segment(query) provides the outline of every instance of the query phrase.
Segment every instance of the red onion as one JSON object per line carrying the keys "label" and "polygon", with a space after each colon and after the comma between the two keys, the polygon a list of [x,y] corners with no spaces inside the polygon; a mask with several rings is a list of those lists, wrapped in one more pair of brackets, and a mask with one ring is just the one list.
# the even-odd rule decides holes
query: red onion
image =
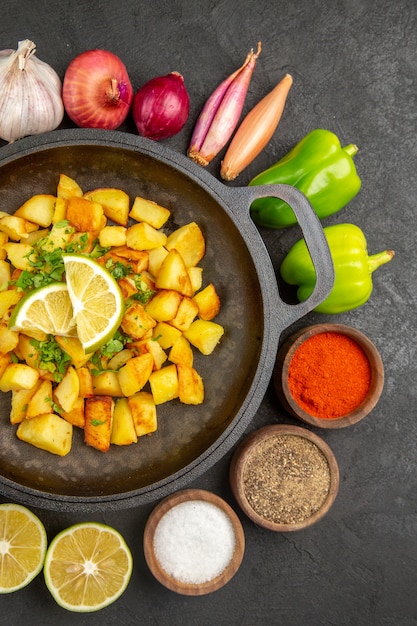
{"label": "red onion", "polygon": [[68,115],[77,126],[87,128],[99,128],[112,130],[118,128],[125,119],[129,111],[133,96],[133,89],[125,66],[118,56],[108,51],[96,49],[81,53],[70,62],[64,77],[62,95],[65,109]]}
{"label": "red onion", "polygon": [[177,72],[173,72],[168,75],[154,78],[149,81],[138,90],[133,100],[132,113],[139,135],[155,140],[161,140],[171,137],[179,132],[183,127],[188,119],[190,104],[189,97],[182,75]]}

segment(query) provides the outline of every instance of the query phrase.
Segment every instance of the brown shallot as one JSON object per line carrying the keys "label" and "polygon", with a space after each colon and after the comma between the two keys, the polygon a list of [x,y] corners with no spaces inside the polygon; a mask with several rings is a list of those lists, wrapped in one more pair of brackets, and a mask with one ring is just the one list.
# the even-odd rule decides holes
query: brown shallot
{"label": "brown shallot", "polygon": [[205,104],[197,120],[187,153],[189,157],[200,165],[207,166],[210,162],[226,144],[230,138],[238,123],[243,107],[249,85],[256,65],[256,61],[261,51],[261,42],[258,42],[258,48],[256,53],[251,50],[242,66],[222,82],[213,92]]}
{"label": "brown shallot", "polygon": [[258,155],[266,145],[274,133],[281,119],[289,91],[294,80],[290,74],[286,74],[284,78],[247,114],[235,134],[222,161],[220,175],[226,181],[234,180]]}

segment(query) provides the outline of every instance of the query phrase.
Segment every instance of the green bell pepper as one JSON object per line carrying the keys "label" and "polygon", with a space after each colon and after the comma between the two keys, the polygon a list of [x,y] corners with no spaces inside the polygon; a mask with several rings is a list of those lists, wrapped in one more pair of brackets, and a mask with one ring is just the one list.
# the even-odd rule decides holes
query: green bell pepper
{"label": "green bell pepper", "polygon": [[[334,285],[328,297],[313,310],[317,312],[331,314],[341,313],[361,306],[369,299],[373,288],[372,279],[372,272],[382,265],[390,261],[394,255],[394,251],[390,250],[368,256],[366,239],[361,229],[354,224],[337,224],[323,228],[330,251],[334,266],[335,278]],[[300,301],[305,301],[313,291],[316,280],[316,273],[304,239],[300,239],[291,248],[280,266],[280,274],[285,282],[292,285],[298,285],[297,295]]]}
{"label": "green bell pepper", "polygon": [[[306,195],[319,218],[322,219],[337,212],[353,199],[360,190],[361,183],[352,157],[358,152],[357,145],[350,144],[342,148],[338,137],[330,131],[322,129],[315,129],[303,138],[290,152],[274,165],[259,174],[249,182],[250,186],[264,185],[282,183],[294,186]],[[270,228],[283,228],[296,224],[297,220],[290,206],[281,199],[273,197],[263,197],[255,200],[251,206],[251,217],[257,225]]]}

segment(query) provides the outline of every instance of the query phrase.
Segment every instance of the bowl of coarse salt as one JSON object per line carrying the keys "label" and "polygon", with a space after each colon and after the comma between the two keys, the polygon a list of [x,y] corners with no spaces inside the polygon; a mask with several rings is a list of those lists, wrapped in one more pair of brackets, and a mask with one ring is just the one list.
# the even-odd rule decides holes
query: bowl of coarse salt
{"label": "bowl of coarse salt", "polygon": [[174,592],[185,595],[203,595],[216,591],[230,581],[239,568],[243,558],[245,546],[244,532],[240,521],[234,510],[220,497],[208,491],[197,489],[185,489],[168,496],[157,505],[147,520],[144,533],[144,553],[147,564],[152,573],[161,584]]}

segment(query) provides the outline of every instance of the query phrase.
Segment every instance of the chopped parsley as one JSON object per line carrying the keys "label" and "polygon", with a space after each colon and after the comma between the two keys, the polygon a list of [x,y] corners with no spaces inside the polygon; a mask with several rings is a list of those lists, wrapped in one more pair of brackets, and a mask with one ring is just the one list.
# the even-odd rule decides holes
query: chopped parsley
{"label": "chopped parsley", "polygon": [[125,264],[120,261],[114,262],[114,259],[107,259],[105,266],[112,276],[117,281],[126,276],[132,273],[132,266]]}
{"label": "chopped parsley", "polygon": [[152,298],[155,293],[155,291],[151,289],[147,283],[142,279],[141,274],[137,274],[139,275],[134,275],[134,279],[135,285],[137,292],[130,297],[135,300],[140,302],[141,304],[145,304]]}
{"label": "chopped parsley", "polygon": [[91,362],[95,367],[95,369],[90,371],[93,375],[97,375],[104,371],[102,364],[102,358],[104,357],[109,359],[124,348],[125,345],[130,339],[126,336],[118,329],[112,338],[98,350],[95,352],[91,358]]}
{"label": "chopped parsley", "polygon": [[57,383],[62,379],[67,369],[71,362],[71,357],[65,352],[61,348],[52,335],[50,335],[47,340],[40,341],[32,338],[29,343],[35,348],[37,354],[36,365],[39,369],[45,370],[53,374],[54,379]]}

